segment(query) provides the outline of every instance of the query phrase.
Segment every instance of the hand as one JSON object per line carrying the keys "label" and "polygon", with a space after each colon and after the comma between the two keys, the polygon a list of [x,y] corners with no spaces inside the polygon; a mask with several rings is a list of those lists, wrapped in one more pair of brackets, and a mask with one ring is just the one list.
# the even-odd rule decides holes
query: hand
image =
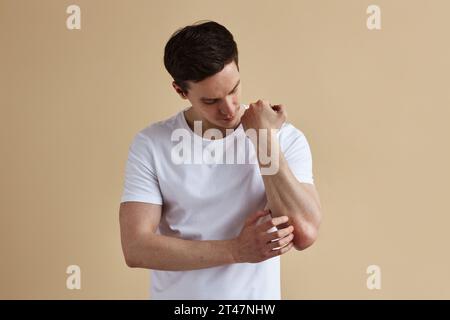
{"label": "hand", "polygon": [[241,122],[245,131],[246,130],[251,128],[257,131],[260,129],[266,129],[270,131],[272,129],[280,129],[282,125],[286,120],[287,114],[284,106],[280,104],[272,106],[268,101],[259,100],[255,103],[251,103],[241,118]]}
{"label": "hand", "polygon": [[238,237],[232,240],[232,254],[236,263],[255,263],[260,262],[285,253],[293,247],[293,226],[289,226],[283,229],[268,233],[267,230],[280,225],[288,221],[288,217],[284,216],[276,217],[257,225],[256,224],[259,218],[270,214],[269,210],[258,211],[248,217],[243,228]]}

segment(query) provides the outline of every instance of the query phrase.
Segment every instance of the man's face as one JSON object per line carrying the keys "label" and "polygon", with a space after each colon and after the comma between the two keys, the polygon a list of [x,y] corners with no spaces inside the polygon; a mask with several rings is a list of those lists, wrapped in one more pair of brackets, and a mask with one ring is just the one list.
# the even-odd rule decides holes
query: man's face
{"label": "man's face", "polygon": [[243,113],[240,107],[240,93],[241,95],[240,74],[234,61],[224,66],[223,70],[201,81],[196,83],[189,81],[189,88],[187,98],[191,103],[194,113],[198,119],[203,121],[205,126],[221,129],[234,128],[240,123],[240,119]]}

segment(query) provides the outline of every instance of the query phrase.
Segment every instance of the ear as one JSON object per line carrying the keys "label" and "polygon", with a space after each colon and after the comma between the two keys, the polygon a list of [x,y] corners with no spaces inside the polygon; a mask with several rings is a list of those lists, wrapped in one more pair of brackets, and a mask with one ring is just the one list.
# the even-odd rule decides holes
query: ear
{"label": "ear", "polygon": [[180,96],[183,99],[187,99],[187,94],[182,90],[180,86],[179,87],[175,81],[174,82],[173,80],[172,85],[175,90]]}

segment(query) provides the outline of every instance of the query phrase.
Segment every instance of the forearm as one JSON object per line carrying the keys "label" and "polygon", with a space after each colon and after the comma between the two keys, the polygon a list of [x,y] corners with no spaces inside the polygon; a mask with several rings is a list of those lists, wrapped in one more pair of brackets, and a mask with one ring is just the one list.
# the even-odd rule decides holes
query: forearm
{"label": "forearm", "polygon": [[286,215],[296,219],[300,222],[317,224],[317,218],[314,213],[318,211],[317,205],[313,197],[305,189],[289,169],[287,162],[282,154],[280,154],[279,169],[277,173],[273,175],[264,175],[262,176],[265,188],[268,205],[274,216]]}
{"label": "forearm", "polygon": [[130,262],[129,266],[131,267],[161,270],[176,271],[200,269],[234,263],[232,248],[232,240],[187,240],[156,234],[149,234],[146,238],[142,238],[129,248],[128,253]]}
{"label": "forearm", "polygon": [[[272,155],[272,161],[276,167],[274,174],[262,174],[268,205],[274,217],[285,215],[290,218],[289,222],[281,227],[284,227],[290,224],[294,226],[294,243],[297,249],[308,246],[307,243],[311,242],[311,237],[314,237],[320,222],[320,208],[314,197],[308,192],[303,184],[299,182],[290,169],[279,145],[276,135],[268,136],[266,151]],[[259,161],[261,169],[265,166]]]}

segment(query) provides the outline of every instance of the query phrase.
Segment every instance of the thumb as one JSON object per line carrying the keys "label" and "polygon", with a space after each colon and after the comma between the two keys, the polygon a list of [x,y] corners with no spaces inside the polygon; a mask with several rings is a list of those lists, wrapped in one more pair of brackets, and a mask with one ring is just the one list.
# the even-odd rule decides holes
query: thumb
{"label": "thumb", "polygon": [[259,210],[249,216],[246,220],[245,226],[249,226],[256,223],[258,219],[266,215],[270,214],[270,211],[268,210]]}

